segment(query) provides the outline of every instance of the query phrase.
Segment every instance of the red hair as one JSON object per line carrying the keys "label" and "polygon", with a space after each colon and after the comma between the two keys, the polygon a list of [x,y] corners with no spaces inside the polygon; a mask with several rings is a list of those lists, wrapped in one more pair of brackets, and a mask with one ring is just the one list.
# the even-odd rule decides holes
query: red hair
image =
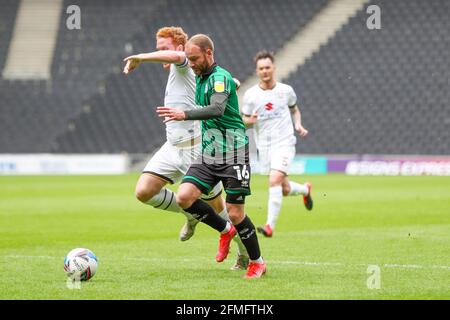
{"label": "red hair", "polygon": [[172,38],[175,45],[185,45],[187,41],[188,37],[188,36],[181,27],[176,27],[173,26],[169,27],[164,27],[159,29],[156,34],[156,39],[161,38]]}

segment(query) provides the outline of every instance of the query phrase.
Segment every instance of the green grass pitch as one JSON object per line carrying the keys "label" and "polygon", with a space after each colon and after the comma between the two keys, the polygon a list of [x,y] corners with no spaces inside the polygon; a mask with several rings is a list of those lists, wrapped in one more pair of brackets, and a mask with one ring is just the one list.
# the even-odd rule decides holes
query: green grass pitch
{"label": "green grass pitch", "polygon": [[[157,210],[139,203],[133,195],[138,174],[121,176],[72,176],[0,177],[0,299],[288,299],[450,299],[450,177],[353,177],[342,175],[292,176],[292,181],[312,181],[315,206],[312,212],[306,211],[300,197],[285,198],[274,237],[269,239],[259,236],[261,249],[269,270],[263,279],[248,280],[241,278],[244,272],[228,270],[234,261],[236,250],[234,243],[229,258],[219,265],[214,259],[218,242],[216,231],[200,224],[194,237],[185,243],[178,240],[178,232],[184,221],[184,216]],[[99,258],[98,272],[90,281],[82,284],[79,290],[67,288],[63,265],[64,254],[77,247],[89,247]],[[268,196],[267,177],[255,175],[252,179],[252,196],[247,198],[247,211],[256,226],[265,223]],[[380,289],[368,288],[370,265],[379,266]]]}

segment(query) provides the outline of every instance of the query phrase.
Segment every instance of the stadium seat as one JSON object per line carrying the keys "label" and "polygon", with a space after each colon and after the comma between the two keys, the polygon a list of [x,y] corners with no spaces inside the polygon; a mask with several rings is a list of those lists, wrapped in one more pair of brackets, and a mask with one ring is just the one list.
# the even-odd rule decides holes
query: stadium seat
{"label": "stadium seat", "polygon": [[[222,3],[206,0],[164,1],[78,0],[82,15],[82,30],[68,30],[65,26],[65,11],[61,13],[62,18],[53,60],[52,81],[8,81],[0,78],[0,129],[0,151],[7,152],[107,153],[116,152],[145,153],[162,144],[165,139],[164,125],[153,109],[163,103],[167,74],[158,64],[147,64],[129,76],[122,75],[123,58],[129,54],[154,50],[154,33],[164,25],[180,25],[190,34],[207,33],[215,40],[216,60],[242,81],[254,73],[253,56],[259,50],[265,48],[276,52],[312,19],[317,12],[327,4],[329,0],[286,0],[281,2],[266,0],[230,0]],[[382,9],[382,30],[366,29],[367,14],[364,9],[359,12],[307,61],[283,81],[293,86],[298,95],[305,127],[311,131],[307,139],[298,139],[298,151],[305,154],[347,153],[422,154],[449,154],[450,94],[447,70],[447,54],[450,50],[449,21],[450,4],[445,0],[426,1],[416,0],[381,1],[377,3]],[[0,15],[0,66],[4,66],[19,1],[3,0]],[[198,12],[215,12],[215,23],[211,24],[209,17]],[[73,3],[64,0],[64,8]]]}
{"label": "stadium seat", "polygon": [[[368,16],[363,9],[354,17],[316,54],[285,81],[290,84],[298,91],[299,99],[302,109],[304,124],[312,133],[307,139],[302,140],[298,139],[298,150],[303,153],[323,153],[346,154],[352,153],[413,154],[450,154],[450,143],[438,139],[448,135],[449,126],[444,119],[450,119],[450,94],[448,89],[448,78],[442,70],[446,54],[450,50],[448,14],[450,10],[448,2],[444,0],[437,0],[432,4],[417,0],[412,1],[380,1],[376,4],[382,8],[382,29],[370,31],[365,27],[365,21]],[[351,118],[350,122],[344,123],[347,115]]]}

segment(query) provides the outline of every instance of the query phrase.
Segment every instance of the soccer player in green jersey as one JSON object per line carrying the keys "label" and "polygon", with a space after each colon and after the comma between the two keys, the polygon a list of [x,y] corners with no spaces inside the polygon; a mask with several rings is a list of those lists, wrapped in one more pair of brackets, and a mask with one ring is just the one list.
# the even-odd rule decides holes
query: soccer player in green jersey
{"label": "soccer player in green jersey", "polygon": [[240,115],[236,90],[236,85],[230,73],[216,64],[214,60],[214,44],[208,36],[201,34],[193,36],[186,44],[185,51],[190,66],[196,75],[196,93],[195,102],[198,108],[183,111],[172,107],[158,107],[157,111],[160,117],[165,117],[165,121],[201,120],[202,128],[202,156],[190,166],[178,190],[176,199],[179,206],[201,221],[209,220],[212,216],[216,216],[213,209],[207,204],[198,198],[203,194],[208,193],[217,182],[222,181],[226,194],[226,206],[232,224],[227,224],[225,220],[220,221],[214,217],[214,222],[208,221],[208,225],[217,224],[215,230],[222,229],[218,253],[215,260],[221,262],[227,257],[231,239],[237,232],[247,250],[250,260],[245,278],[260,278],[266,271],[266,266],[261,254],[255,227],[244,211],[245,197],[250,195],[250,166],[249,161],[248,138],[245,133],[245,126]]}

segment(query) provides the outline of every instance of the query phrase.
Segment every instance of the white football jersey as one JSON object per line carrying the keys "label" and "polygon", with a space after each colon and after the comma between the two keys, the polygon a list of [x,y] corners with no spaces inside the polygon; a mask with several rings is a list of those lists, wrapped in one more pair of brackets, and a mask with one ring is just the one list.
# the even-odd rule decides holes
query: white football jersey
{"label": "white football jersey", "polygon": [[297,101],[296,95],[292,87],[283,83],[277,82],[274,89],[264,90],[258,85],[253,86],[245,92],[243,103],[242,112],[246,115],[251,115],[257,111],[257,121],[254,126],[255,140],[258,149],[273,147],[295,145],[296,141],[293,124],[289,107],[295,105]]}
{"label": "white football jersey", "polygon": [[[171,64],[167,85],[166,86],[164,104],[166,106],[175,107],[182,110],[188,110],[194,108],[195,104],[195,92],[196,86],[195,75],[192,69],[188,66],[188,62],[187,58],[182,65]],[[173,145],[186,141],[196,137],[200,136],[200,122],[198,121],[188,120],[190,121],[170,121],[166,123],[166,132],[167,140]]]}

